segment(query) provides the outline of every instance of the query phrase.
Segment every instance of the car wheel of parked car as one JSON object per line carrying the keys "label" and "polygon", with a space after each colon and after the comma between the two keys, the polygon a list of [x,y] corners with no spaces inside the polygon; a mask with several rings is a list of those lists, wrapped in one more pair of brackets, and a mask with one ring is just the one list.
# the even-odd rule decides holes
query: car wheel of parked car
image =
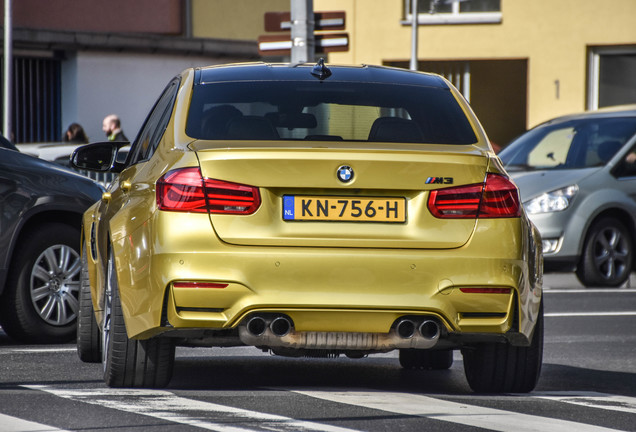
{"label": "car wheel of parked car", "polygon": [[614,287],[623,284],[629,276],[632,269],[633,257],[632,239],[628,230],[622,222],[612,217],[606,217],[595,222],[588,232],[585,242],[581,261],[576,271],[577,276],[583,285],[588,286]]}
{"label": "car wheel of parked car", "polygon": [[0,313],[3,328],[10,337],[23,342],[38,343],[53,343],[66,342],[75,338],[78,304],[80,271],[81,265],[77,246],[81,240],[79,230],[68,225],[60,223],[45,223],[22,236],[22,243],[18,245],[9,272],[7,283],[0,307]]}
{"label": "car wheel of parked car", "polygon": [[442,370],[451,368],[453,361],[453,350],[431,350],[409,349],[399,349],[399,358],[400,364],[403,368],[408,369]]}
{"label": "car wheel of parked car", "polygon": [[171,379],[175,354],[175,344],[170,339],[162,338],[152,338],[145,340],[135,340],[128,338],[120,300],[113,254],[111,250],[109,255],[108,266],[108,278],[105,301],[103,339],[104,340],[103,351],[104,381],[111,387],[127,387],[160,388],[165,387]]}
{"label": "car wheel of parked car", "polygon": [[77,323],[77,351],[80,359],[85,362],[92,363],[99,363],[101,360],[101,342],[100,338],[101,334],[94,314],[94,310],[91,297],[90,281],[89,281],[86,252],[84,248],[82,255],[82,266],[80,278],[79,309]]}
{"label": "car wheel of parked car", "polygon": [[526,347],[514,346],[508,343],[482,343],[462,349],[465,374],[470,387],[474,391],[480,393],[498,393],[503,392],[524,393],[532,391],[536,385],[540,374],[542,361],[544,336],[543,331],[543,304],[541,304],[539,313],[530,345]]}

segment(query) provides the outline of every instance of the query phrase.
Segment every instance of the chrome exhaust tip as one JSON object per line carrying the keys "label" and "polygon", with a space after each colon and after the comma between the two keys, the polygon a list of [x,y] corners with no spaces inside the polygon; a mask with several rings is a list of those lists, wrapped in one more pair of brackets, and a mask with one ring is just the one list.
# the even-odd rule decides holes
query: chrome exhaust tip
{"label": "chrome exhaust tip", "polygon": [[262,317],[256,316],[249,319],[246,325],[246,327],[249,333],[254,336],[259,336],[263,335],[267,327],[267,323]]}
{"label": "chrome exhaust tip", "polygon": [[440,328],[437,322],[430,320],[424,320],[420,325],[418,329],[419,332],[422,337],[428,340],[435,340],[439,338],[440,334]]}
{"label": "chrome exhaust tip", "polygon": [[408,339],[412,338],[415,334],[416,328],[416,323],[408,319],[401,319],[397,324],[396,329],[397,333],[400,337],[404,339]]}
{"label": "chrome exhaust tip", "polygon": [[275,336],[281,337],[285,336],[291,332],[292,325],[289,319],[283,316],[279,316],[274,319],[270,324],[270,329]]}

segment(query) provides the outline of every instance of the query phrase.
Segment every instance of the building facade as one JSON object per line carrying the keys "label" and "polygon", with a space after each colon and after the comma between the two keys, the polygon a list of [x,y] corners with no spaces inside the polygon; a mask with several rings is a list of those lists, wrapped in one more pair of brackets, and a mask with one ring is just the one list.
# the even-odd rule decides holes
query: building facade
{"label": "building facade", "polygon": [[[264,13],[270,11],[290,11],[291,0],[55,0],[14,0],[16,95],[16,142],[53,140],[71,121],[84,124],[92,140],[102,139],[101,120],[108,113],[120,114],[130,139],[142,124],[143,118],[168,79],[185,67],[259,59],[256,40],[264,31]],[[418,0],[417,53],[418,69],[443,74],[461,90],[481,120],[492,141],[502,145],[534,125],[558,115],[617,104],[636,103],[636,27],[631,23],[636,15],[636,0]],[[350,64],[378,64],[408,68],[411,56],[412,20],[412,0],[313,0],[314,11],[345,11],[349,51],[324,54],[328,62]],[[264,57],[265,61],[289,60],[289,56]]]}
{"label": "building facade", "polygon": [[[84,127],[91,141],[105,140],[105,136],[101,129],[103,117],[113,113],[119,115],[128,138],[133,139],[159,94],[171,78],[187,67],[258,59],[256,42],[252,41],[192,37],[190,24],[192,11],[188,0],[55,0],[13,0],[13,116],[11,139],[17,143],[59,141],[69,124],[76,122]],[[4,7],[0,15],[4,24]]]}

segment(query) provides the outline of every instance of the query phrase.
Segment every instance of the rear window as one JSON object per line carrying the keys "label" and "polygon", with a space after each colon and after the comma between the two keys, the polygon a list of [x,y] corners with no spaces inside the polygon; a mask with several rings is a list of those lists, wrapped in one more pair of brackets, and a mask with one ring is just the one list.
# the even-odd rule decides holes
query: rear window
{"label": "rear window", "polygon": [[193,138],[211,140],[304,140],[460,144],[472,144],[477,141],[475,133],[460,106],[448,89],[398,84],[304,81],[270,81],[248,82],[243,81],[204,84],[195,86],[187,121],[186,133]]}

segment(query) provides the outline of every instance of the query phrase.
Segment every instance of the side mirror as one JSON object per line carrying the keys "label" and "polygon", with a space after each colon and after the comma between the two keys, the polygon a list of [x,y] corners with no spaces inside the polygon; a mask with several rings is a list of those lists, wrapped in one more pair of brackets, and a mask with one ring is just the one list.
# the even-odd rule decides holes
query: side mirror
{"label": "side mirror", "polygon": [[112,142],[111,141],[94,143],[79,147],[75,149],[71,157],[71,163],[73,167],[80,169],[102,172],[121,172],[125,166],[124,161],[121,161],[121,156],[119,151],[122,147],[130,145],[126,142]]}

